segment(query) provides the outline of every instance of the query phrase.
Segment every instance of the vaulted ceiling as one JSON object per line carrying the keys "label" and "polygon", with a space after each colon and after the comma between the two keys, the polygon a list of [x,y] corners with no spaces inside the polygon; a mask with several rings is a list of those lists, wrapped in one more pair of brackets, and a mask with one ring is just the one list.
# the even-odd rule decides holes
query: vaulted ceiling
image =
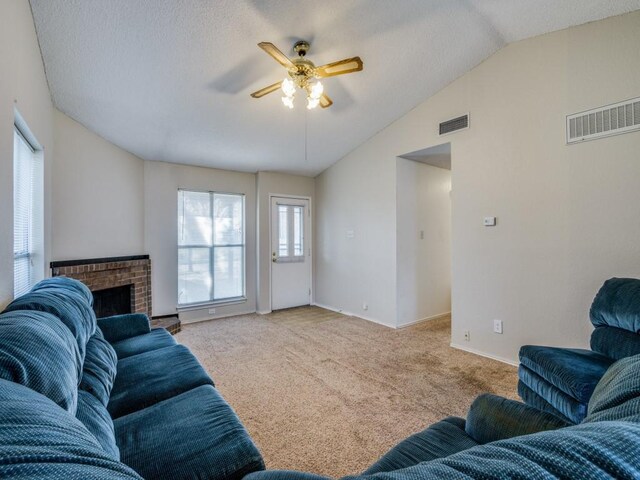
{"label": "vaulted ceiling", "polygon": [[[30,0],[53,101],[59,109],[108,140],[142,158],[244,171],[269,170],[314,175],[331,165],[361,143],[510,42],[638,9],[640,0],[327,0],[315,1],[269,0]],[[364,72],[325,79],[325,89],[335,102],[331,108],[308,111],[300,100],[294,110],[284,108],[277,92],[258,100],[250,98],[250,92],[285,78],[285,70],[255,45],[268,40],[293,57],[292,45],[301,38],[312,43],[308,57],[318,65],[359,54],[364,62]]]}

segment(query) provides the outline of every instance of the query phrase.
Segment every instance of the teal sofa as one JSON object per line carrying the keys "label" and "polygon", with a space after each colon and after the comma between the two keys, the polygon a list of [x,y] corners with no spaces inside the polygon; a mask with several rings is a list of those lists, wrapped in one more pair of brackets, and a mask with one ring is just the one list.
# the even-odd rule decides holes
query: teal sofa
{"label": "teal sofa", "polygon": [[96,320],[92,307],[92,294],[85,285],[72,279],[58,277],[42,281],[28,293],[9,304],[0,316],[0,477],[56,479],[86,478],[105,479],[130,478],[239,480],[248,473],[265,469],[262,457],[235,413],[215,388],[212,380],[188,349],[180,344],[164,329],[150,329],[148,317],[139,314],[123,315]]}
{"label": "teal sofa", "polygon": [[[403,441],[360,475],[344,477],[344,480],[376,480],[511,479],[623,479],[630,480],[640,478],[640,354],[616,362],[608,369],[596,387],[588,405],[588,414],[580,425],[572,425],[549,413],[541,411],[522,403],[490,395],[482,395],[472,405],[466,420],[455,418],[446,419]],[[244,480],[326,480],[325,477],[307,473],[288,471],[266,471],[249,474]]]}

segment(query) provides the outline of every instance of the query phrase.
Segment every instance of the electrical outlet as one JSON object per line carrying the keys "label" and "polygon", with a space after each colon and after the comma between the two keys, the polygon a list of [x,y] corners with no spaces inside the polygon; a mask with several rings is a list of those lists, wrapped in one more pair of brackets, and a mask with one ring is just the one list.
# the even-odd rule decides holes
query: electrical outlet
{"label": "electrical outlet", "polygon": [[366,311],[367,309],[368,311],[368,305],[365,301],[362,305],[362,309]]}
{"label": "electrical outlet", "polygon": [[466,330],[464,332],[464,340],[466,341],[470,341],[470,331]]}
{"label": "electrical outlet", "polygon": [[494,333],[501,334],[503,333],[503,324],[502,320],[494,319],[493,322],[493,329]]}
{"label": "electrical outlet", "polygon": [[208,313],[210,314],[214,314],[216,313],[216,309],[214,308],[209,308]]}

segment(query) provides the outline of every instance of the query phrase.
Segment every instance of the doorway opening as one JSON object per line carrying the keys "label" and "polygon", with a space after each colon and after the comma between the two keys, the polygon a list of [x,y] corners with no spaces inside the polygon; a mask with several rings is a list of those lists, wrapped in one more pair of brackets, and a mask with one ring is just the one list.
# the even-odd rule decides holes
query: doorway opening
{"label": "doorway opening", "polygon": [[397,248],[397,327],[402,327],[423,321],[449,316],[451,311],[451,143],[446,143],[401,155],[396,159],[397,203],[396,208]]}

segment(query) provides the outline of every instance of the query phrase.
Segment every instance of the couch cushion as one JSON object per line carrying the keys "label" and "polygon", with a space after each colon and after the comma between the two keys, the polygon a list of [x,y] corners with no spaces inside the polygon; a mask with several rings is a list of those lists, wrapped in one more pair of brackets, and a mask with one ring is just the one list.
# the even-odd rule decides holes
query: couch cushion
{"label": "couch cushion", "polygon": [[[576,422],[569,419],[565,415],[550,404],[543,398],[531,389],[521,381],[518,381],[517,390],[520,397],[526,404],[545,412],[552,414],[569,423],[575,424]],[[586,416],[586,408],[583,406],[584,410],[580,410],[582,417]]]}
{"label": "couch cushion", "polygon": [[615,360],[617,360],[635,355],[640,354],[640,335],[629,331],[607,326],[599,326],[592,332],[590,345],[592,350]]}
{"label": "couch cushion", "polygon": [[93,304],[93,295],[89,288],[82,282],[68,277],[60,276],[45,279],[37,283],[30,291],[36,291],[46,289],[56,288],[64,290],[72,290],[81,295],[91,307]]}
{"label": "couch cushion", "polygon": [[81,390],[78,393],[78,406],[76,414],[76,418],[82,422],[90,433],[95,437],[107,455],[117,461],[121,460],[119,451],[116,445],[113,422],[104,405],[94,396],[88,392]]}
{"label": "couch cushion", "polygon": [[625,330],[636,333],[640,333],[640,280],[629,278],[611,278],[605,282],[596,295],[590,309],[590,318],[592,323],[595,327],[602,326],[609,326]]}
{"label": "couch cushion", "polygon": [[206,385],[194,389],[150,407],[115,420],[116,439],[120,449],[122,461],[131,467],[147,480],[156,479],[192,479],[229,480],[240,479],[247,473],[264,469],[262,458],[237,416],[212,385]]}
{"label": "couch cushion", "polygon": [[140,480],[139,476],[127,466],[110,458],[80,421],[48,399],[32,390],[11,382],[0,380],[0,478],[12,478],[58,480],[81,479],[131,479]]}
{"label": "couch cushion", "polygon": [[428,428],[407,438],[394,447],[364,472],[364,476],[382,472],[389,472],[447,456],[478,445],[465,431],[465,419],[450,417],[432,425]]}
{"label": "couch cushion", "polygon": [[55,317],[48,313],[36,311],[17,311],[0,314],[0,378],[23,385],[46,396],[64,409],[72,413],[76,412],[78,379],[81,366],[77,343],[69,330]]}
{"label": "couch cushion", "polygon": [[589,413],[584,422],[631,420],[640,416],[640,354],[620,360],[611,366],[598,384],[589,403]]}
{"label": "couch cushion", "polygon": [[95,313],[84,297],[73,289],[51,288],[40,287],[37,291],[30,292],[16,299],[7,306],[5,311],[40,311],[50,313],[56,317],[69,329],[76,340],[81,358],[84,360],[86,344],[95,331],[96,325]]}
{"label": "couch cushion", "polygon": [[483,444],[514,437],[567,427],[571,424],[554,415],[517,401],[490,394],[482,394],[475,399],[470,408],[466,419],[465,430],[469,436],[479,443]]}
{"label": "couch cushion", "polygon": [[90,393],[105,406],[108,404],[111,390],[115,380],[118,360],[115,352],[111,345],[105,340],[99,328],[97,328],[95,333],[87,343],[85,360],[82,372],[81,382],[79,388]]}
{"label": "couch cushion", "polygon": [[113,347],[117,355],[118,359],[123,359],[138,354],[174,345],[177,343],[172,335],[166,330],[162,328],[152,329],[150,333],[136,336],[113,343]]}
{"label": "couch cushion", "polygon": [[[580,423],[586,415],[587,411],[587,402],[580,402],[565,393],[538,375],[521,364],[518,371],[520,381],[519,384],[524,384],[558,411],[572,423]],[[528,403],[527,398],[523,397],[526,403]]]}
{"label": "couch cushion", "polygon": [[118,362],[118,370],[108,406],[108,410],[113,419],[147,407],[202,385],[213,385],[213,382],[191,352],[182,345],[174,345],[123,359]]}
{"label": "couch cushion", "polygon": [[597,383],[614,360],[592,351],[581,349],[573,349],[527,345],[520,348],[520,363],[538,375],[551,384],[581,403],[587,403]]}

